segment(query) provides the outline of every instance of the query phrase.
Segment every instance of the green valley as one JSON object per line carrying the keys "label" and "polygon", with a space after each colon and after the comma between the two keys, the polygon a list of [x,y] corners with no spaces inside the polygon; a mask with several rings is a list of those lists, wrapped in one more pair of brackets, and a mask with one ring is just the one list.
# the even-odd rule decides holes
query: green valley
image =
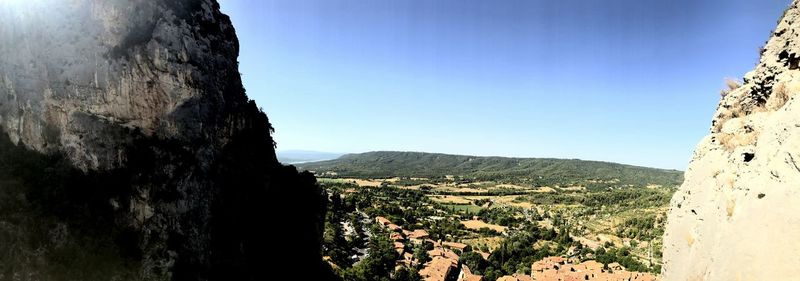
{"label": "green valley", "polygon": [[[577,160],[483,157],[407,152],[372,152],[347,155],[334,160],[301,164],[300,168],[313,171],[331,199],[325,229],[324,253],[331,266],[347,280],[370,280],[379,276],[397,276],[435,280],[435,272],[464,275],[464,264],[471,274],[492,281],[504,276],[530,276],[533,263],[560,257],[576,264],[584,262],[619,265],[632,275],[660,272],[662,240],[666,213],[670,198],[682,180],[682,172],[602,162]],[[437,263],[430,260],[430,256],[450,259],[454,267],[449,271],[446,262]],[[424,231],[427,239],[410,239],[412,231]],[[384,246],[382,262],[368,252],[380,250],[381,242]]]}

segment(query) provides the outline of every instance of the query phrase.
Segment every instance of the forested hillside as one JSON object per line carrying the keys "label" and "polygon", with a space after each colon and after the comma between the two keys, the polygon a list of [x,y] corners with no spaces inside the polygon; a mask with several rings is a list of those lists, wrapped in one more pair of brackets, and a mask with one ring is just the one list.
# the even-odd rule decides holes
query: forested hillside
{"label": "forested hillside", "polygon": [[536,185],[549,185],[557,183],[581,183],[592,180],[603,181],[612,181],[616,184],[644,185],[655,184],[666,186],[675,186],[680,184],[683,180],[681,171],[650,168],[605,162],[568,159],[528,158],[484,157],[414,152],[400,152],[382,151],[346,155],[334,160],[300,164],[299,168],[314,171],[318,173],[335,172],[338,176],[363,178],[400,177],[426,177],[433,178],[451,175],[469,179],[500,181]]}

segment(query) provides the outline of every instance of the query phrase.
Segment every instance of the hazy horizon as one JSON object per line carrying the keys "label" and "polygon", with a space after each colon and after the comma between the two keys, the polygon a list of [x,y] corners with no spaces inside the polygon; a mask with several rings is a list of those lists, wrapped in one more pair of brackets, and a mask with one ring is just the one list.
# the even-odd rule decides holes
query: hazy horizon
{"label": "hazy horizon", "polygon": [[241,43],[240,68],[248,95],[263,107],[276,129],[275,138],[279,150],[304,150],[346,153],[389,150],[489,156],[584,159],[670,169],[685,170],[696,143],[706,134],[725,77],[739,78],[757,62],[758,52],[789,1],[674,1],[666,2],[623,0],[596,2],[575,1],[436,1],[283,1],[221,0],[222,11],[230,15]]}
{"label": "hazy horizon", "polygon": [[[372,151],[350,152],[332,152],[296,149],[289,149],[287,150],[276,150],[279,159],[281,158],[281,154],[288,153],[298,153],[296,152],[309,153],[338,154],[339,157],[354,154],[360,154],[376,152],[390,152],[413,153],[442,154],[449,155],[464,156],[487,157],[515,158],[526,159],[538,158],[541,159],[552,159],[575,160],[598,162],[603,162],[642,167],[649,168],[653,168],[667,170],[671,170],[684,171],[685,169],[666,168],[645,166],[627,163],[615,162],[606,160],[598,159],[567,158],[549,157],[523,157],[511,156],[489,155],[461,154],[445,153],[426,151],[411,151],[389,150]],[[325,161],[337,159],[338,157],[334,158],[315,159],[308,161],[296,162],[287,164],[294,164]]]}

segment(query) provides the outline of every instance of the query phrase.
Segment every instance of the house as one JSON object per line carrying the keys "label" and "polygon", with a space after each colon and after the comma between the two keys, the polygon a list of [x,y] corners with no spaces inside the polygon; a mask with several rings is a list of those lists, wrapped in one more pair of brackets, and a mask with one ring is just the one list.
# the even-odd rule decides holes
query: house
{"label": "house", "polygon": [[390,229],[390,230],[396,232],[401,232],[403,228],[395,224],[391,223],[386,226]]}
{"label": "house", "polygon": [[550,256],[552,257],[547,257],[539,261],[533,262],[531,269],[531,273],[535,276],[537,272],[542,272],[548,269],[559,270],[565,263],[565,259],[562,257],[558,257]]}
{"label": "house", "polygon": [[558,272],[565,275],[572,272],[578,272],[579,270],[576,265],[570,264],[565,264],[558,267],[557,272]]}
{"label": "house", "polygon": [[582,270],[593,272],[605,272],[604,268],[604,264],[598,262],[593,260],[589,260],[584,262],[580,264]]}
{"label": "house", "polygon": [[407,235],[408,239],[415,243],[416,244],[420,244],[426,239],[430,236],[429,235],[427,231],[419,229],[417,229]]}
{"label": "house", "polygon": [[572,275],[567,275],[562,278],[563,281],[580,281],[589,280],[591,279],[586,279],[585,277],[578,274],[570,274]]}
{"label": "house", "polygon": [[405,251],[405,245],[401,242],[394,242],[394,248],[398,253],[398,255],[402,255]]}
{"label": "house", "polygon": [[497,281],[532,281],[534,280],[530,277],[526,275],[516,274],[512,275],[507,275],[499,278]]}
{"label": "house", "polygon": [[560,257],[548,257],[538,261],[534,262],[531,267],[533,280],[538,281],[638,281],[654,281],[656,277],[648,273],[636,272],[629,272],[622,266],[618,263],[612,263],[608,264],[608,268],[612,268],[613,272],[605,270],[605,264],[592,260],[586,261],[578,264],[574,264]]}
{"label": "house", "polygon": [[377,223],[383,226],[387,226],[387,225],[391,224],[391,221],[390,221],[384,217],[382,217],[378,216],[377,218],[376,216],[376,223]]}
{"label": "house", "polygon": [[473,274],[469,268],[465,263],[461,268],[461,271],[457,280],[458,281],[481,281],[483,280],[483,276]]}
{"label": "house", "polygon": [[390,235],[390,240],[394,241],[395,242],[401,242],[405,240],[405,239],[401,233],[393,232]]}
{"label": "house", "polygon": [[534,281],[532,277],[526,275],[518,274],[514,274],[514,278],[515,277],[520,281]]}
{"label": "house", "polygon": [[[427,252],[432,259],[432,262],[427,263],[423,269],[418,273],[427,281],[432,281],[445,280],[443,279],[437,279],[441,277],[444,278],[451,274],[456,274],[457,272],[451,270],[458,268],[458,264],[459,256],[452,251],[443,247],[438,243],[434,243],[434,249]],[[452,278],[457,276],[453,276]]]}
{"label": "house", "polygon": [[534,273],[532,277],[537,281],[561,281],[560,274],[554,269],[548,269],[538,273]]}
{"label": "house", "polygon": [[449,259],[438,256],[432,258],[430,262],[426,263],[424,267],[419,271],[420,276],[426,281],[445,281],[452,272],[456,267],[457,262],[455,264]]}
{"label": "house", "polygon": [[396,261],[396,265],[395,270],[397,270],[403,267],[411,268],[416,266],[417,264],[416,260],[414,260],[413,254],[406,252],[404,253],[403,253],[400,259]]}
{"label": "house", "polygon": [[453,252],[447,249],[441,248],[434,248],[433,250],[429,251],[428,252],[429,256],[434,257],[440,257],[445,258],[451,260],[452,260],[456,265],[459,259],[459,256]]}
{"label": "house", "polygon": [[635,281],[654,281],[656,280],[655,276],[652,275],[648,273],[643,273],[637,272],[633,274],[633,279],[630,280]]}
{"label": "house", "polygon": [[443,246],[452,250],[456,250],[456,249],[462,252],[468,247],[470,247],[467,245],[462,243],[452,242],[443,242],[442,244]]}

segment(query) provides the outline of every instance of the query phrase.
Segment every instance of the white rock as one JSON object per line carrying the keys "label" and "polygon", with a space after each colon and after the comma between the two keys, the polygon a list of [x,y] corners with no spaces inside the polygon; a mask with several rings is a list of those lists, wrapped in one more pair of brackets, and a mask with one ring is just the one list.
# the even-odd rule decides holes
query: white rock
{"label": "white rock", "polygon": [[662,272],[663,280],[792,280],[800,277],[800,172],[800,103],[794,100],[794,94],[800,87],[800,74],[796,64],[800,62],[800,20],[797,0],[791,6],[766,46],[761,62],[755,70],[745,75],[747,83],[721,100],[713,122],[712,133],[698,144],[683,184],[671,201],[664,243],[664,264]]}

